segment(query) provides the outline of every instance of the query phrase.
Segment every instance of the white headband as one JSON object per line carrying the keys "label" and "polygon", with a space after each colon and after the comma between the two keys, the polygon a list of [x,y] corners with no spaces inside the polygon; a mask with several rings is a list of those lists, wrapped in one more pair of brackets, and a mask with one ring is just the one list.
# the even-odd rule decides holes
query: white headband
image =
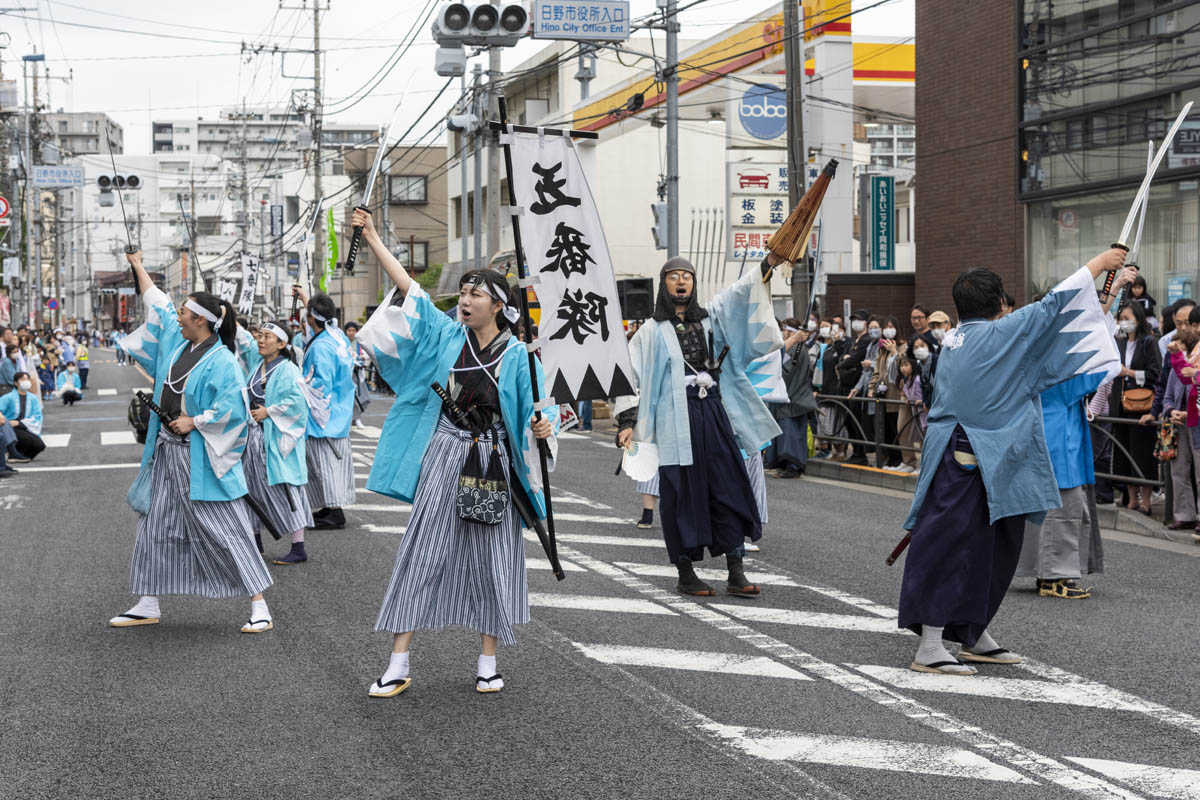
{"label": "white headband", "polygon": [[508,322],[515,325],[520,317],[520,312],[509,304],[507,297],[501,297],[497,296],[488,283],[482,280],[472,279],[465,282],[463,285],[470,285],[479,289],[500,302],[502,306],[501,312]]}
{"label": "white headband", "polygon": [[[184,303],[184,307],[191,311],[196,315],[217,326],[220,320],[216,316],[189,297]],[[221,317],[223,321],[224,313],[224,309],[222,306]]]}
{"label": "white headband", "polygon": [[280,327],[272,323],[266,323],[259,329],[274,335],[286,345],[291,341],[287,333]]}

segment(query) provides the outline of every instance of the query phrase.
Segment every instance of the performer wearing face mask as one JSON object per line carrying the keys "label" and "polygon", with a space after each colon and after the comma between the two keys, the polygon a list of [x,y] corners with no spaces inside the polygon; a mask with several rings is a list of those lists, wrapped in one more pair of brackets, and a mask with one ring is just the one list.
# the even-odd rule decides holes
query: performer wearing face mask
{"label": "performer wearing face mask", "polygon": [[178,311],[166,294],[157,288],[142,266],[140,251],[128,255],[145,305],[145,323],[120,343],[154,380],[154,398],[162,413],[151,413],[140,470],[129,493],[129,504],[140,514],[130,573],[130,593],[141,596],[136,606],[108,621],[113,628],[157,624],[161,618],[159,596],[175,594],[220,598],[250,595],[252,612],[240,631],[253,635],[275,627],[262,592],[273,582],[254,545],[242,463],[248,413],[245,386],[235,350],[236,317],[231,305],[206,292],[191,293]]}
{"label": "performer wearing face mask", "polygon": [[74,361],[68,361],[65,370],[59,373],[56,380],[56,394],[62,399],[63,405],[72,406],[82,398],[81,382]]}
{"label": "performer wearing face mask", "polygon": [[[313,524],[306,488],[308,477],[306,457],[306,427],[308,408],[301,375],[294,353],[288,342],[289,334],[281,322],[267,322],[258,330],[256,351],[250,358],[250,376],[247,383],[251,422],[248,429],[248,441],[243,457],[249,492],[270,517],[277,531],[291,533],[291,548],[288,554],[273,561],[278,565],[300,564],[307,561],[304,539],[305,527]],[[255,519],[256,538],[261,552],[261,522]]]}
{"label": "performer wearing face mask", "polygon": [[41,436],[43,418],[41,401],[33,390],[33,385],[30,375],[25,372],[18,372],[13,376],[17,389],[0,397],[0,419],[4,420],[3,424],[10,428],[15,439],[7,448],[9,461],[18,462],[27,462],[32,460],[46,448]]}
{"label": "performer wearing face mask", "polygon": [[[389,698],[409,688],[409,649],[415,631],[461,625],[477,630],[482,641],[473,684],[478,693],[496,693],[505,686],[496,665],[496,643],[515,644],[514,626],[530,621],[521,522],[512,498],[521,497],[534,516],[546,517],[536,440],[547,440],[551,461],[558,448],[554,428],[558,407],[549,405],[544,416],[534,415],[534,385],[544,382],[539,361],[531,371],[527,349],[511,331],[520,317],[504,276],[491,269],[468,271],[460,281],[457,320],[443,314],[384,245],[365,210],[355,210],[353,223],[396,286],[359,332],[358,339],[397,396],[383,428],[367,488],[412,503],[413,508],[375,627],[394,634],[389,668],[368,688],[370,697]],[[467,474],[473,464],[487,464],[485,482]],[[437,381],[449,399],[443,402],[431,387]],[[401,304],[391,303],[398,292],[405,296]],[[478,506],[486,497],[488,510]]]}
{"label": "performer wearing face mask", "polygon": [[[1016,664],[1022,659],[999,645],[987,630],[1011,582],[1021,550],[1026,521],[1038,522],[1061,501],[1045,438],[1039,399],[1041,392],[1081,375],[1112,375],[1121,367],[1108,323],[1096,298],[1095,279],[1122,266],[1126,252],[1116,248],[1103,252],[1052,289],[1043,299],[1003,316],[1004,290],[999,274],[979,267],[959,274],[952,291],[961,324],[945,336],[939,369],[939,391],[929,416],[918,484],[905,526],[911,533],[899,604],[899,625],[921,636],[911,670],[954,675],[974,675],[974,664]],[[946,650],[944,638],[964,645],[956,658]],[[1120,280],[1132,280],[1133,270],[1125,269]]]}
{"label": "performer wearing face mask", "polygon": [[294,287],[294,291],[307,306],[307,325],[302,370],[309,407],[306,454],[308,474],[307,493],[313,512],[313,530],[344,529],[346,520],[343,507],[353,504],[355,499],[354,466],[349,434],[354,408],[353,361],[348,338],[338,327],[334,302],[328,295],[317,293],[310,301],[301,287]]}
{"label": "performer wearing face mask", "polygon": [[710,597],[715,591],[697,576],[692,564],[706,556],[726,555],[729,594],[755,598],[761,590],[745,578],[743,563],[746,540],[757,541],[761,536],[761,522],[741,451],[751,454],[781,431],[744,372],[749,362],[782,346],[782,337],[773,315],[765,280],[778,259],[770,254],[758,270],[751,270],[703,307],[694,296],[695,267],[681,257],[670,258],[662,267],[653,323],[644,324],[629,344],[638,396],[617,398],[615,405],[619,423],[618,446],[627,447],[634,441],[655,443],[658,447],[662,526],[669,560],[677,567],[680,593]]}

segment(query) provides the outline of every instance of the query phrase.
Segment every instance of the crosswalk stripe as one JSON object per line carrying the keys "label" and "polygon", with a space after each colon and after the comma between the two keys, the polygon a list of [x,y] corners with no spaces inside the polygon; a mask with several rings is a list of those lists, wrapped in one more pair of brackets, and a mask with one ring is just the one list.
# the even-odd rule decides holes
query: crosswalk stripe
{"label": "crosswalk stripe", "polygon": [[856,737],[806,734],[715,724],[706,727],[711,731],[727,739],[748,754],[771,761],[789,761],[975,779],[992,781],[1029,784],[1035,783],[1016,771],[995,763],[972,751],[959,748],[910,742],[879,740]]}
{"label": "crosswalk stripe", "polygon": [[361,526],[365,531],[376,533],[397,534],[404,535],[407,526],[390,526],[370,524],[365,524]]}
{"label": "crosswalk stripe", "polygon": [[355,504],[345,507],[346,510],[351,510],[369,512],[397,512],[404,513],[411,512],[411,505],[403,503],[396,503],[394,504]]}
{"label": "crosswalk stripe", "polygon": [[634,522],[633,520],[627,517],[616,517],[599,515],[555,512],[554,517],[556,521],[569,522],[587,522],[605,524],[614,524],[632,527]]}
{"label": "crosswalk stripe", "polygon": [[611,506],[605,504],[557,487],[554,487],[552,491],[552,503],[577,504],[600,510],[612,510]]}
{"label": "crosswalk stripe", "polygon": [[709,652],[617,645],[573,643],[578,650],[590,658],[603,663],[629,666],[658,667],[668,669],[697,671],[712,674],[730,674],[765,677],[774,677],[805,681],[814,681],[811,677],[764,656],[749,656],[731,653]]}
{"label": "crosswalk stripe", "polygon": [[989,698],[1072,705],[1124,711],[1138,710],[1122,700],[1098,696],[1092,688],[1068,684],[1057,684],[1039,680],[975,675],[969,679],[953,680],[943,676],[918,673],[909,669],[874,665],[850,665],[855,669],[880,681],[901,689],[918,690],[968,695]]}
{"label": "crosswalk stripe", "polygon": [[831,598],[853,606],[867,613],[886,618],[894,619],[898,618],[898,610],[855,595],[833,588],[804,584],[802,588]]}
{"label": "crosswalk stripe", "polygon": [[60,466],[35,467],[23,466],[19,470],[22,476],[26,473],[55,472],[84,471],[90,471],[100,469],[135,469],[140,467],[140,462],[133,462],[131,463],[110,463]]}
{"label": "crosswalk stripe", "polygon": [[529,592],[529,605],[578,610],[586,610],[653,615],[676,616],[675,612],[664,606],[648,600],[615,597],[557,594]]}
{"label": "crosswalk stripe", "polygon": [[[526,558],[526,569],[539,570],[550,570],[550,562],[544,558]],[[584,568],[564,560],[560,560],[560,565],[564,572],[587,572]]]}
{"label": "crosswalk stripe", "polygon": [[1068,758],[1067,760],[1125,783],[1146,794],[1173,800],[1200,800],[1200,771],[1187,769],[1170,768],[1100,759],[1080,758]]}
{"label": "crosswalk stripe", "polygon": [[107,388],[105,389],[100,389],[96,390],[96,396],[114,396],[118,393],[116,389]]}
{"label": "crosswalk stripe", "polygon": [[373,426],[365,426],[361,428],[355,427],[351,427],[351,433],[369,439],[379,440],[381,433],[381,429]]}
{"label": "crosswalk stripe", "polygon": [[[628,537],[581,534],[570,534],[558,533],[556,537],[557,541],[566,543],[587,544],[597,544],[617,546],[628,546],[664,548],[662,540],[649,538],[643,539]],[[536,535],[531,532],[526,532],[525,537],[531,541],[539,541]]]}
{"label": "crosswalk stripe", "polygon": [[52,448],[67,447],[71,438],[71,433],[65,433],[61,434],[45,434],[41,437],[47,448]]}
{"label": "crosswalk stripe", "polygon": [[101,431],[101,445],[105,446],[110,445],[136,444],[136,439],[135,434],[131,431]]}
{"label": "crosswalk stripe", "polygon": [[[678,573],[676,567],[669,565],[654,565],[625,562],[615,562],[616,566],[627,570],[636,575],[658,577],[677,577]],[[789,578],[771,573],[754,571],[746,571],[746,577],[753,583],[757,584],[790,587],[799,586],[796,582]],[[695,572],[703,580],[724,581],[728,576],[726,571],[718,569],[695,567]]]}
{"label": "crosswalk stripe", "polygon": [[561,432],[556,435],[559,440],[584,440],[591,439],[591,437],[582,434],[574,433],[568,431],[566,432]]}
{"label": "crosswalk stripe", "polygon": [[909,634],[907,630],[897,628],[895,621],[872,617],[821,612],[800,611],[767,607],[724,604],[710,604],[710,608],[744,620],[797,626],[827,628],[865,632],[896,634],[900,633]]}

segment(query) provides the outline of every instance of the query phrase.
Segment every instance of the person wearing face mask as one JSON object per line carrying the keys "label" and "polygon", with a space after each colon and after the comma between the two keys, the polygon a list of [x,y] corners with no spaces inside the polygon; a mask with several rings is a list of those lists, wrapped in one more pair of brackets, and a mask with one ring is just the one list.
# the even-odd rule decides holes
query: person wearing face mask
{"label": "person wearing face mask", "polygon": [[16,346],[11,346],[6,351],[3,356],[0,356],[0,395],[11,392],[15,385],[15,375],[20,369],[19,365],[20,353]]}
{"label": "person wearing face mask", "polygon": [[[837,346],[833,336],[833,321],[829,318],[824,318],[819,323],[814,345],[810,350],[813,376],[812,383],[814,397],[819,394],[837,394],[836,380]],[[823,438],[834,435],[835,427],[831,418],[833,407],[827,404],[824,409],[819,406],[814,413],[816,428],[814,432],[815,458],[829,459],[832,454],[831,442]]]}
{"label": "person wearing face mask", "polygon": [[[844,351],[836,367],[838,380],[839,394],[845,397],[855,397],[865,368],[873,365],[874,358],[868,358],[868,350],[877,340],[868,333],[868,320],[872,318],[868,310],[860,309],[852,314]],[[865,404],[849,403],[851,412],[845,415],[842,435],[851,438],[866,438],[861,429],[861,420],[866,417],[865,410],[859,408]],[[847,463],[866,465],[866,445],[851,444],[848,448]]]}
{"label": "person wearing face mask", "polygon": [[808,436],[810,416],[815,413],[817,406],[814,396],[812,378],[812,363],[807,345],[808,332],[795,329],[796,320],[788,319],[783,322],[784,341],[782,375],[789,399],[788,403],[772,403],[769,407],[783,433],[773,441],[774,468],[767,473],[775,478],[790,479],[801,477],[806,470],[808,458]]}
{"label": "person wearing face mask", "polygon": [[[1118,314],[1118,329],[1116,341],[1122,365],[1119,379],[1114,380],[1110,400],[1109,416],[1140,421],[1138,425],[1114,424],[1113,435],[1122,447],[1114,448],[1112,474],[1154,481],[1158,475],[1158,463],[1153,454],[1157,430],[1143,416],[1153,408],[1153,388],[1158,380],[1161,367],[1156,338],[1148,324],[1142,306],[1136,303],[1123,305]],[[1130,483],[1126,485],[1126,507],[1150,516],[1153,487]]]}
{"label": "person wearing face mask", "polygon": [[0,415],[6,420],[4,424],[10,427],[15,438],[7,447],[9,460],[20,463],[31,461],[45,449],[45,445],[40,436],[43,418],[41,401],[33,390],[33,383],[29,374],[25,372],[20,372],[15,375],[17,389],[0,397]]}
{"label": "person wearing face mask", "polygon": [[[545,518],[545,497],[537,477],[539,457],[534,438],[547,443],[551,462],[557,451],[557,406],[547,405],[544,415],[536,415],[533,396],[545,397],[540,361],[531,366],[525,345],[511,333],[520,315],[514,304],[514,291],[499,272],[487,269],[469,271],[460,278],[457,321],[442,313],[382,243],[368,213],[358,208],[352,221],[395,286],[356,337],[397,395],[384,426],[367,488],[413,504],[375,629],[394,633],[390,665],[367,691],[374,698],[394,697],[410,686],[409,653],[414,631],[462,624],[479,631],[482,649],[475,668],[474,686],[478,693],[496,693],[505,686],[495,662],[497,643],[515,644],[514,626],[530,620],[521,519],[510,499],[484,518],[457,494],[469,458],[483,458],[504,477],[511,492],[521,492],[537,518]],[[430,387],[439,382],[462,413],[454,413]],[[405,294],[402,305],[391,303],[398,292]]]}
{"label": "person wearing face mask", "polygon": [[292,288],[307,308],[307,333],[301,369],[309,401],[306,458],[308,472],[307,493],[313,512],[313,530],[339,530],[345,527],[346,520],[343,508],[355,502],[354,465],[349,435],[354,406],[353,362],[349,340],[337,325],[336,306],[328,295],[319,292],[310,299],[300,286]]}
{"label": "person wearing face mask", "polygon": [[[1126,252],[1112,247],[1059,283],[1041,300],[1002,316],[1004,289],[999,274],[982,267],[960,273],[952,289],[960,325],[944,339],[938,374],[939,391],[929,415],[918,483],[904,527],[910,536],[900,594],[898,625],[920,636],[910,669],[928,674],[973,675],[977,664],[1018,664],[1023,658],[1000,646],[988,631],[1015,574],[1027,521],[1039,523],[1048,511],[1063,505],[1046,441],[1040,403],[1041,392],[1085,374],[1097,382],[1122,368],[1110,324],[1095,295],[1095,280],[1110,270],[1120,270],[1120,285],[1133,279],[1133,269],[1121,270]],[[963,644],[956,656],[946,650],[945,639]]]}
{"label": "person wearing face mask", "polygon": [[[867,342],[860,365],[861,369],[858,381],[848,394],[849,398],[867,398],[870,394],[871,382],[875,375],[876,366],[880,359],[883,318],[873,315],[866,322],[865,337]],[[874,440],[876,404],[868,401],[850,404],[855,412],[856,425],[851,425],[851,436],[870,441]],[[873,445],[856,445],[854,453],[845,463],[861,466],[869,466],[867,455],[876,451]],[[857,342],[851,355],[856,355],[858,348]]]}
{"label": "person wearing face mask", "polygon": [[[899,364],[906,356],[907,343],[897,340],[900,325],[895,317],[888,317],[883,321],[876,360],[868,386],[867,396],[878,399],[904,400],[899,385]],[[901,412],[908,418],[907,407],[878,403],[876,407],[876,413],[882,413],[884,421],[882,442],[897,443]],[[896,448],[884,446],[881,453],[877,453],[876,466],[891,471],[902,471],[902,451]],[[874,436],[874,429],[869,432]]]}
{"label": "person wearing face mask", "polygon": [[58,374],[56,381],[56,394],[62,399],[63,405],[72,406],[78,401],[82,399],[81,384],[74,361],[68,361],[64,370]]}

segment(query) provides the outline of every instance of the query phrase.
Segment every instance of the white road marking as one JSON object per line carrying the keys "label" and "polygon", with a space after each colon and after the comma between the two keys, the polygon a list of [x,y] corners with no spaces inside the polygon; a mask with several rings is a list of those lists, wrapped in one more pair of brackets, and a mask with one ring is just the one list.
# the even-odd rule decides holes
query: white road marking
{"label": "white road marking", "polygon": [[71,433],[62,433],[58,434],[45,434],[41,437],[47,448],[52,448],[67,447],[71,438]]}
{"label": "white road marking", "polygon": [[585,514],[555,512],[554,517],[556,522],[560,521],[565,522],[589,522],[594,523],[623,525],[629,527],[633,527],[635,521],[628,517],[619,517]]}
{"label": "white road marking", "polygon": [[[550,570],[550,562],[544,558],[526,558],[526,570]],[[567,561],[560,560],[560,566],[564,572],[587,572],[584,568]]]}
{"label": "white road marking", "polygon": [[1098,696],[1082,686],[1054,683],[1038,680],[977,675],[968,679],[954,680],[943,676],[918,673],[908,669],[873,665],[847,665],[889,685],[903,689],[938,692],[1023,701],[1073,705],[1123,711],[1140,710],[1116,698]]}
{"label": "white road marking", "polygon": [[120,469],[131,468],[135,469],[140,467],[140,463],[135,462],[131,463],[107,464],[76,465],[68,466],[40,467],[30,467],[22,465],[18,471],[23,475],[24,473],[43,472],[86,471],[108,469]]}
{"label": "white road marking", "polygon": [[562,547],[559,552],[591,571],[607,577],[679,613],[692,617],[766,652],[773,657],[852,692],[887,710],[959,740],[976,750],[1020,768],[1034,776],[1094,800],[1137,800],[1139,795],[1069,765],[933,708],[856,672],[819,659],[784,642],[762,633],[716,611],[715,607],[679,597],[605,562],[568,547]]}
{"label": "white road marking", "polygon": [[710,604],[710,608],[745,620],[797,626],[827,628],[864,632],[896,634],[910,632],[897,628],[895,621],[874,617],[803,611],[755,606],[726,604]]}
{"label": "white road marking", "polygon": [[361,428],[351,426],[351,433],[355,434],[362,437],[377,440],[381,437],[381,429],[373,426],[366,426]]}
{"label": "white road marking", "polygon": [[657,603],[647,600],[615,597],[556,594],[529,592],[529,605],[567,609],[674,616],[675,612]]}
{"label": "white road marking", "polygon": [[1146,794],[1174,800],[1200,800],[1200,771],[1194,770],[1161,767],[1108,760],[1083,758],[1068,758],[1070,761],[1125,783]]}
{"label": "white road marking", "polygon": [[11,494],[13,495],[0,496],[0,510],[10,510],[24,507],[24,497],[20,495]]}
{"label": "white road marking", "polygon": [[109,388],[111,389],[100,389],[96,390],[96,396],[114,396],[118,394],[118,390]]}
{"label": "white road marking", "polygon": [[810,677],[764,656],[748,656],[739,654],[600,644],[573,643],[576,648],[585,655],[602,663],[705,672],[712,674],[731,674],[752,676],[784,678],[802,681],[813,681]]}
{"label": "white road marking", "polygon": [[404,513],[411,512],[411,505],[403,503],[396,503],[394,504],[355,504],[345,507],[346,510],[352,510],[368,512],[400,512]]}
{"label": "white road marking", "polygon": [[[663,542],[658,539],[641,539],[628,537],[557,533],[556,540],[560,542],[583,544],[599,544],[617,546],[631,546],[660,548],[665,549]],[[535,533],[528,532],[524,535],[531,541],[539,541]]]}
{"label": "white road marking", "polygon": [[995,763],[974,752],[965,749],[919,743],[827,735],[810,735],[726,725],[711,725],[709,730],[727,739],[746,753],[768,760],[777,761],[785,760],[830,765],[1027,784],[1035,783],[1013,770]]}
{"label": "white road marking", "polygon": [[568,432],[561,432],[556,435],[559,440],[584,440],[593,438],[583,434]]}
{"label": "white road marking", "polygon": [[876,616],[893,619],[898,619],[898,610],[833,588],[810,585],[805,584],[802,588],[831,598],[853,606],[861,610]]}
{"label": "white road marking", "polygon": [[[671,565],[652,565],[627,562],[616,562],[616,566],[629,571],[636,575],[658,577],[677,577],[678,573],[676,568]],[[796,582],[789,578],[767,572],[747,571],[746,576],[751,582],[757,584],[790,587],[799,586]],[[694,569],[698,576],[704,580],[723,581],[727,579],[727,571],[719,569],[698,567]]]}
{"label": "white road marking", "polygon": [[358,480],[367,480],[369,477],[369,473],[355,472],[353,477]]}
{"label": "white road marking", "polygon": [[101,445],[112,445],[137,444],[135,434],[131,431],[101,431]]}
{"label": "white road marking", "polygon": [[560,488],[554,487],[552,490],[552,502],[555,504],[577,504],[600,510],[612,510],[611,506],[590,499]]}
{"label": "white road marking", "polygon": [[406,526],[390,526],[370,524],[365,524],[360,526],[367,531],[375,533],[398,534],[403,535],[406,530]]}

